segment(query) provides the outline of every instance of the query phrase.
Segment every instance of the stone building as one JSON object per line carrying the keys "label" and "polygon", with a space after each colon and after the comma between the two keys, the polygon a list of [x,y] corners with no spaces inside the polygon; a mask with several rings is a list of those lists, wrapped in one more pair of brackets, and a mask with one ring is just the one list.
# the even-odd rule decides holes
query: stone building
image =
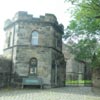
{"label": "stone building", "polygon": [[[70,84],[72,80],[73,83],[73,81],[77,81],[77,85],[79,85],[79,81],[90,80],[91,80],[91,67],[87,66],[86,67],[86,63],[82,61],[77,60],[75,59],[75,55],[70,52],[72,51],[68,48],[72,45],[68,43],[67,44],[63,44],[63,51],[66,63],[66,83],[68,83],[68,84],[65,85],[68,85],[69,84],[70,81]],[[75,83],[71,84],[72,85],[75,85],[73,84]]]}
{"label": "stone building", "polygon": [[[26,12],[22,11],[18,11],[20,12],[17,12],[12,20],[8,19],[5,23],[4,28],[6,35],[6,39],[4,51],[4,56],[12,61],[12,67],[10,71],[12,75],[12,82],[16,81],[23,82],[23,80],[24,78],[33,80],[35,78],[41,78],[44,86],[54,87],[58,87],[66,85],[65,84],[66,65],[62,51],[62,39],[63,29],[63,25],[59,24],[58,23],[57,18],[52,14],[45,14],[45,16],[41,16],[38,18],[36,18]],[[21,81],[18,80],[20,79]]]}
{"label": "stone building", "polygon": [[[66,62],[66,80],[78,80],[80,78],[82,81],[84,77],[84,70],[85,64],[83,62],[77,61],[74,59],[74,54],[71,53],[69,47],[68,49],[67,45],[63,44],[63,51]],[[82,77],[79,77],[80,76]]]}

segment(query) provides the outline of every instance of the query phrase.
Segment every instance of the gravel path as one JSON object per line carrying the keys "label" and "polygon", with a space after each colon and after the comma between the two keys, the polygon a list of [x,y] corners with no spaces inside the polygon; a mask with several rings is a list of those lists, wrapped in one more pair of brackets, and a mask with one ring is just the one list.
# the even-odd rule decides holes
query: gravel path
{"label": "gravel path", "polygon": [[63,87],[65,88],[61,88],[47,89],[42,89],[44,90],[38,89],[24,89],[20,90],[22,89],[13,90],[9,89],[11,90],[3,89],[5,90],[0,90],[0,100],[100,100],[100,96],[95,94],[91,91],[91,87]]}

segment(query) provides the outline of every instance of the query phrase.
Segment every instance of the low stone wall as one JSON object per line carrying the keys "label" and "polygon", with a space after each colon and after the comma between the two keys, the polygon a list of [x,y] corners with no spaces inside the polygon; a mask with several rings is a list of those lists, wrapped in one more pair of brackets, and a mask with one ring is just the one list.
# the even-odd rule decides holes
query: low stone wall
{"label": "low stone wall", "polygon": [[1,56],[0,59],[0,88],[6,86],[8,86],[10,83],[10,75],[11,65],[11,61]]}
{"label": "low stone wall", "polygon": [[8,73],[0,73],[0,88],[7,86],[9,86],[10,82],[10,74]]}
{"label": "low stone wall", "polygon": [[92,83],[93,87],[98,88],[100,88],[100,68],[96,68],[98,69],[93,69],[92,78]]}

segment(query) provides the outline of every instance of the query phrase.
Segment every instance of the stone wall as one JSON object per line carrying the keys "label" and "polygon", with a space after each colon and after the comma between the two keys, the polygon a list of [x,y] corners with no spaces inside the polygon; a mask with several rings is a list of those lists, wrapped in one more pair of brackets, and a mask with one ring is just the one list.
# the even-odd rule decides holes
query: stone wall
{"label": "stone wall", "polygon": [[94,88],[99,88],[100,90],[100,68],[96,68],[98,69],[93,69],[92,76],[92,84]]}
{"label": "stone wall", "polygon": [[66,73],[66,62],[64,61],[64,57],[62,53],[60,52],[55,51],[57,50],[52,50],[52,65],[51,74],[51,78],[52,84],[53,84],[57,86],[64,86],[65,85]]}
{"label": "stone wall", "polygon": [[64,56],[66,60],[66,79],[68,80],[73,79],[71,80],[75,80],[79,78],[79,73],[81,76],[81,81],[84,77],[84,65],[85,67],[84,63],[77,61],[74,59],[74,55],[70,52],[70,50],[67,45],[63,44],[63,50]]}
{"label": "stone wall", "polygon": [[0,56],[0,87],[3,87],[9,85],[10,75],[12,63],[11,60],[8,59],[2,56]]}
{"label": "stone wall", "polygon": [[49,84],[50,82],[51,69],[50,64],[51,66],[51,49],[47,48],[39,47],[27,47],[21,46],[23,47],[17,47],[18,51],[16,56],[16,60],[14,65],[15,69],[14,67],[14,73],[16,72],[18,75],[23,76],[28,76],[29,72],[29,60],[34,57],[35,58],[39,59],[38,60],[37,69],[37,75],[42,77],[44,81],[45,82],[48,78]]}

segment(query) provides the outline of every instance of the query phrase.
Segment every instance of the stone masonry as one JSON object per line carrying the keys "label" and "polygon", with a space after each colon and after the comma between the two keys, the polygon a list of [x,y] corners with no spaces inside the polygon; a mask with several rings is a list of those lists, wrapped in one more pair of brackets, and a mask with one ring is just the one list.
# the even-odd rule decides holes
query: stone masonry
{"label": "stone masonry", "polygon": [[22,11],[18,11],[20,12],[17,12],[12,20],[8,19],[5,23],[4,29],[6,33],[6,39],[5,43],[4,56],[12,61],[12,67],[10,73],[11,71],[13,83],[16,78],[24,79],[22,78],[30,76],[38,77],[42,78],[44,87],[45,86],[56,87],[64,86],[65,84],[66,65],[62,51],[62,41],[63,29],[63,25],[59,24],[58,23],[57,18],[52,14],[45,14],[45,16],[40,16],[39,18],[35,18],[31,15],[26,12]]}

